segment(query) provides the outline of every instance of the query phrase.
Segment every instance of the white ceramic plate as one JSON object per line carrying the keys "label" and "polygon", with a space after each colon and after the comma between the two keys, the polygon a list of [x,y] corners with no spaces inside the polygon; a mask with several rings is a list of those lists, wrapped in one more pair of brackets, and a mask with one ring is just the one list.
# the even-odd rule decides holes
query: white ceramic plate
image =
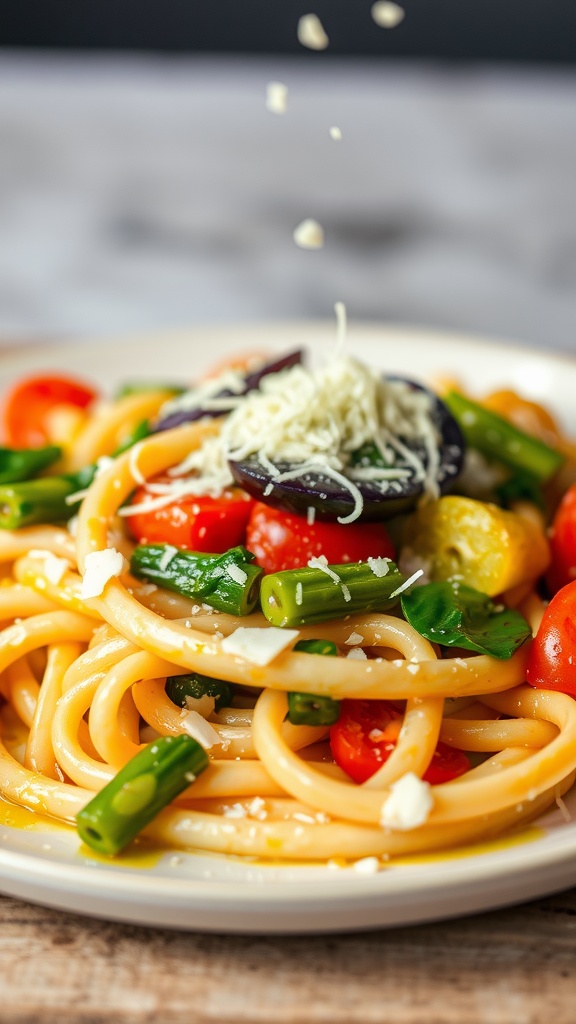
{"label": "white ceramic plate", "polygon": [[[361,875],[352,867],[333,869],[322,866],[269,866],[237,859],[204,855],[144,852],[140,858],[107,864],[81,850],[74,830],[34,823],[32,816],[4,804],[0,834],[0,887],[6,894],[76,912],[144,924],[207,931],[289,933],[345,930],[421,922],[502,906],[540,896],[576,884],[576,792],[565,797],[568,810],[575,816],[572,824],[556,810],[513,839],[400,863],[373,875]],[[82,343],[6,352],[0,358],[0,387],[26,372],[48,369],[79,373],[108,387],[128,378],[192,379],[200,369],[230,352],[255,348],[280,351],[304,346],[320,357],[334,345],[335,329],[327,324],[287,324],[252,328],[197,329],[159,336]],[[546,355],[512,346],[422,330],[361,325],[349,330],[349,349],[375,365],[424,380],[447,375],[458,377],[475,390],[510,386],[535,399],[546,401],[576,433],[576,361],[568,357]]]}

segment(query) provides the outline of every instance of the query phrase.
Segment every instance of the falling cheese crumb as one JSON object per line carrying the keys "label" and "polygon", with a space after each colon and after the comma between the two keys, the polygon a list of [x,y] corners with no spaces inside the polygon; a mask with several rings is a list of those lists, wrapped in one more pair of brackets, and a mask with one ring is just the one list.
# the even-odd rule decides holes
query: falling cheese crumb
{"label": "falling cheese crumb", "polygon": [[121,576],[125,569],[125,559],[121,552],[112,547],[104,550],[91,552],[86,555],[84,573],[80,590],[80,596],[83,600],[99,596],[103,593],[105,586],[110,579]]}
{"label": "falling cheese crumb", "polygon": [[324,232],[322,227],[315,219],[309,218],[304,220],[294,229],[293,236],[294,242],[301,248],[312,250],[321,249],[324,244]]}
{"label": "falling cheese crumb", "polygon": [[371,9],[371,14],[374,21],[380,28],[393,29],[405,19],[405,11],[400,5],[390,0],[376,0]]}
{"label": "falling cheese crumb", "polygon": [[381,818],[381,825],[385,828],[407,831],[418,827],[426,822],[433,806],[433,800],[429,784],[423,781],[414,773],[408,772],[390,786],[390,794],[382,805]]}
{"label": "falling cheese crumb", "polygon": [[278,81],[269,81],[266,87],[266,107],[271,113],[278,114],[282,114],[286,112],[287,107],[288,89],[286,85]]}
{"label": "falling cheese crumb", "polygon": [[329,130],[330,137],[335,141],[342,141],[342,132],[340,128],[336,126],[332,126]]}
{"label": "falling cheese crumb", "polygon": [[277,627],[239,627],[221,642],[221,648],[226,653],[240,657],[260,666],[268,665],[279,654],[287,647],[292,645],[299,635],[299,630],[287,629],[281,629]]}
{"label": "falling cheese crumb", "polygon": [[329,44],[329,39],[320,20],[316,14],[311,13],[300,17],[298,22],[297,33],[298,41],[307,48],[319,51],[327,48]]}

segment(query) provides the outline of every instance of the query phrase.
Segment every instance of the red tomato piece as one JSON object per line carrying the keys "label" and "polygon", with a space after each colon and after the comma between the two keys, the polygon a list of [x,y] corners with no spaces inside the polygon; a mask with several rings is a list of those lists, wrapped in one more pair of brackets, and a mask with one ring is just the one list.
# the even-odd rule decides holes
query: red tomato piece
{"label": "red tomato piece", "polygon": [[576,579],[576,484],[573,484],[565,493],[554,517],[550,534],[551,564],[546,577],[550,590],[554,593],[562,587]]}
{"label": "red tomato piece", "polygon": [[44,446],[50,439],[48,429],[48,415],[56,406],[65,405],[83,409],[90,405],[97,396],[97,392],[90,386],[78,380],[60,375],[51,377],[46,375],[25,378],[16,383],[6,394],[0,412],[1,429],[5,444],[18,448],[30,448]]}
{"label": "red tomato piece", "polygon": [[[356,700],[346,699],[342,701],[340,718],[330,729],[330,743],[335,762],[356,782],[361,784],[371,777],[389,757],[395,746],[402,724],[403,716],[390,702],[383,700]],[[439,743],[423,779],[427,782],[434,785],[446,782],[463,774],[470,768],[470,763],[463,752]]]}
{"label": "red tomato piece", "polygon": [[576,697],[576,580],[561,588],[551,600],[545,611],[540,626],[529,650],[527,669],[527,680],[532,686],[549,690],[557,690]]}
{"label": "red tomato piece", "polygon": [[324,555],[330,564],[364,561],[369,557],[394,557],[394,547],[384,526],[380,523],[344,524],[316,521],[310,525],[305,518],[273,508],[262,503],[255,503],[247,525],[246,546],[256,557],[256,562],[268,573],[306,566],[310,558]]}
{"label": "red tomato piece", "polygon": [[[247,493],[237,488],[230,488],[217,498],[206,496],[184,496],[159,509],[135,514],[126,518],[134,538],[141,543],[168,543],[177,547],[200,552],[221,553],[239,544],[244,544],[247,521],[254,501]],[[135,493],[132,504],[137,504],[155,496],[144,486]],[[156,480],[164,482],[170,478],[161,476]]]}

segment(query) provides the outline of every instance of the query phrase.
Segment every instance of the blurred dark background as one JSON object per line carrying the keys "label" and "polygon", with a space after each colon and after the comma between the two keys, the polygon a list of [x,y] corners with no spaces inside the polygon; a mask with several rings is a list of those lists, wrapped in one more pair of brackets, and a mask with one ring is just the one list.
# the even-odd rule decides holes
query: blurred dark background
{"label": "blurred dark background", "polygon": [[2,0],[0,14],[0,45],[11,47],[157,50],[171,52],[210,52],[291,54],[305,52],[296,39],[295,27],[298,17],[312,11],[320,17],[330,39],[330,49],[320,57],[329,60],[339,56],[378,55],[449,60],[573,63],[576,53],[576,0],[405,0],[406,19],[393,31],[377,30],[371,17],[369,0],[245,0],[23,0]]}

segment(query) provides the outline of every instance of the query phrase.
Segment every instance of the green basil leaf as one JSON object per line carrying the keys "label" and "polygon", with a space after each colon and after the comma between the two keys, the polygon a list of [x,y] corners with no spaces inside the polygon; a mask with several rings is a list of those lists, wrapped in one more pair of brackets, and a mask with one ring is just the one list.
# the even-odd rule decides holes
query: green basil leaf
{"label": "green basil leaf", "polygon": [[495,604],[489,596],[475,589],[455,581],[432,582],[413,589],[402,596],[401,605],[406,620],[425,638],[442,646],[463,648],[507,660],[531,635],[531,628],[519,612]]}

